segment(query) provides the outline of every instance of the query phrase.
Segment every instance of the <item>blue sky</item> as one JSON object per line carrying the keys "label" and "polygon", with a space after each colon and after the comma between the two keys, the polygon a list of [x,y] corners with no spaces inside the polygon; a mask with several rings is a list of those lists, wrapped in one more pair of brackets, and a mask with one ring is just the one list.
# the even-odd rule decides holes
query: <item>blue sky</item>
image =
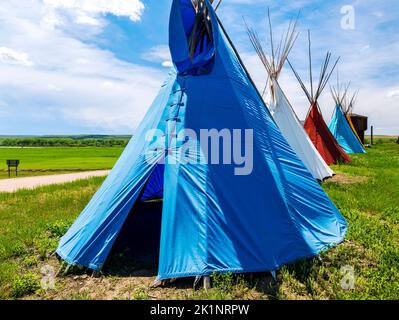
{"label": "blue sky", "polygon": [[[171,0],[26,0],[22,1],[2,0],[0,4],[0,19],[2,26],[0,30],[0,135],[29,134],[76,134],[80,133],[131,134],[150,105],[167,74],[171,64],[168,49],[168,23]],[[258,86],[263,87],[265,80],[265,73],[252,49],[247,37],[243,21],[243,16],[250,25],[258,30],[263,41],[268,44],[266,13],[269,5],[276,36],[286,28],[288,21],[301,11],[299,23],[300,36],[289,58],[306,81],[307,70],[306,35],[307,29],[311,30],[315,67],[318,67],[327,50],[332,51],[334,57],[340,56],[339,73],[342,80],[351,81],[353,90],[361,89],[355,111],[368,115],[378,134],[399,134],[399,2],[395,0],[320,1],[314,0],[281,1],[259,0],[223,0],[218,13]],[[290,69],[284,68],[280,83],[301,119],[306,115],[308,104]],[[321,106],[325,118],[329,121],[334,105],[327,89],[321,99]],[[340,11],[347,6],[354,9],[354,29],[342,28],[341,21],[346,15]]]}

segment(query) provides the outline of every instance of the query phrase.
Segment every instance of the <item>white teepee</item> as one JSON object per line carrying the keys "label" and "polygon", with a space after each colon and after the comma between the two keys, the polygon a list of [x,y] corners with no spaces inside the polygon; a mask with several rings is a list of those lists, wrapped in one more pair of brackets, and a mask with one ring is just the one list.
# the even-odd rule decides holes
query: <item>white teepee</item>
{"label": "white teepee", "polygon": [[270,106],[270,110],[274,119],[287,141],[300,159],[311,173],[315,179],[322,181],[327,178],[332,177],[334,173],[324,160],[312,142],[304,129],[295,112],[281,88],[278,82],[279,75],[297,37],[296,28],[296,23],[291,22],[286,33],[280,42],[280,45],[276,48],[273,42],[273,37],[271,23],[269,14],[269,19],[271,50],[271,58],[267,57],[256,32],[252,28],[247,28],[250,39],[259,57],[266,69],[268,76],[268,83],[270,83],[270,93],[271,97]]}

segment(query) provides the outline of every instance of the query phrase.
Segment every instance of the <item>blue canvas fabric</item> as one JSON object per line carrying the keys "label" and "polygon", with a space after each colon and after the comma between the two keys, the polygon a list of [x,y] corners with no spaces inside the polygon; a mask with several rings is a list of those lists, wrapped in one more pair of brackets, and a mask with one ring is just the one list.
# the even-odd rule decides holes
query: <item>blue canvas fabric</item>
{"label": "blue canvas fabric", "polygon": [[344,150],[347,154],[362,153],[366,153],[364,148],[350,126],[340,106],[336,105],[333,116],[329,125],[329,129],[336,139],[339,144]]}
{"label": "blue canvas fabric", "polygon": [[[171,15],[169,26],[170,42],[170,50],[173,62],[179,74],[188,74],[197,75],[207,73],[210,71],[213,66],[219,31],[215,24],[212,24],[212,29],[213,41],[205,37],[202,42],[203,49],[200,51],[201,43],[198,44],[192,60],[189,53],[189,43],[188,39],[190,34],[195,16],[195,12],[191,0],[182,0],[172,2],[172,12],[179,12],[179,18],[176,19],[174,15]],[[210,15],[214,15],[213,11]]]}
{"label": "blue canvas fabric", "polygon": [[[202,64],[187,65],[182,73],[172,71],[147,114],[112,171],[99,190],[60,242],[57,253],[69,263],[86,266],[97,270],[101,268],[132,206],[146,190],[147,182],[163,161],[163,203],[159,260],[158,279],[203,275],[208,275],[214,272],[251,272],[276,270],[283,264],[302,258],[316,255],[322,250],[343,240],[347,226],[343,217],[285,140],[248,77],[219,25],[213,10],[207,0],[213,27],[215,49],[212,67],[207,74],[199,75],[190,72]],[[208,150],[201,147],[186,149],[170,128],[191,129],[200,137],[200,129],[253,129],[253,171],[246,175],[235,175],[236,164],[212,164],[205,161]],[[172,50],[187,40],[184,25],[187,1],[174,0],[171,13],[170,44],[174,63],[185,60],[184,51]],[[143,139],[151,128],[165,130],[165,141]],[[193,159],[204,160],[199,163],[181,161],[183,153]],[[194,147],[199,142],[189,138],[188,143]],[[244,149],[244,140],[238,145]]]}
{"label": "blue canvas fabric", "polygon": [[164,172],[164,168],[165,168],[164,164],[158,164],[152,173],[145,186],[143,190],[143,193],[140,199],[140,201],[144,201],[156,199],[161,199],[163,198],[163,194]]}

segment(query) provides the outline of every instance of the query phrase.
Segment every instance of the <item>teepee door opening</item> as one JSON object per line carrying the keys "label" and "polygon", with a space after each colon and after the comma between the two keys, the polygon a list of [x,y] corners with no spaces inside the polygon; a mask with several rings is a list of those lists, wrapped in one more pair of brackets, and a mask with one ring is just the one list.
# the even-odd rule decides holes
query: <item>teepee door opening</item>
{"label": "teepee door opening", "polygon": [[153,264],[154,268],[158,264],[159,256],[161,227],[163,202],[164,172],[165,166],[162,164],[158,164],[147,181],[143,189],[139,198],[133,206],[116,240],[112,250],[116,253],[122,253],[128,258],[134,261]]}

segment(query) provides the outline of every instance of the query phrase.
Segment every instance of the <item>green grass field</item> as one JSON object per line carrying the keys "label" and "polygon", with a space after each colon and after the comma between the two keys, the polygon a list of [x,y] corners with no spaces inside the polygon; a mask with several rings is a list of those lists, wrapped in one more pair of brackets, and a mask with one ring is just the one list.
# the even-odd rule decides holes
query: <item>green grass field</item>
{"label": "green grass field", "polygon": [[[0,179],[8,177],[6,159],[16,159],[21,160],[19,170],[22,170],[19,175],[20,177],[27,176],[49,174],[75,171],[88,170],[111,169],[123,150],[123,147],[70,147],[60,148],[56,147],[52,148],[18,148],[0,147]],[[38,172],[33,170],[41,170]]]}
{"label": "green grass field", "polygon": [[[43,277],[43,266],[51,266],[56,272],[61,264],[52,254],[59,239],[87,203],[102,181],[102,177],[63,185],[45,187],[30,191],[21,191],[11,194],[0,194],[0,298],[79,299],[147,299],[159,298],[194,299],[198,298],[211,299],[398,299],[399,295],[399,144],[387,143],[367,148],[367,155],[355,155],[351,164],[335,166],[338,177],[323,184],[324,188],[348,221],[349,229],[345,242],[327,252],[321,253],[320,258],[309,259],[285,266],[277,274],[277,280],[273,280],[268,274],[259,274],[239,276],[231,275],[212,275],[213,287],[209,291],[192,289],[192,280],[179,280],[165,288],[150,289],[149,286],[155,277],[153,272],[131,262],[126,263],[124,255],[111,256],[101,278],[91,278],[84,270],[76,269],[70,270],[68,274],[56,279],[55,288],[51,290],[40,289],[40,281]],[[80,163],[79,157],[84,157],[81,150],[74,150],[71,154],[64,150],[67,161],[51,150],[52,156],[47,165],[57,167]],[[112,157],[108,151],[87,149],[87,154],[94,159],[87,162],[88,166],[96,165],[103,167],[102,159],[111,165],[120,150],[116,150]],[[355,279],[353,288],[343,288],[342,284],[345,280],[344,268],[353,268]],[[30,162],[32,166],[40,166],[40,160]],[[133,269],[126,271],[127,266]]]}

